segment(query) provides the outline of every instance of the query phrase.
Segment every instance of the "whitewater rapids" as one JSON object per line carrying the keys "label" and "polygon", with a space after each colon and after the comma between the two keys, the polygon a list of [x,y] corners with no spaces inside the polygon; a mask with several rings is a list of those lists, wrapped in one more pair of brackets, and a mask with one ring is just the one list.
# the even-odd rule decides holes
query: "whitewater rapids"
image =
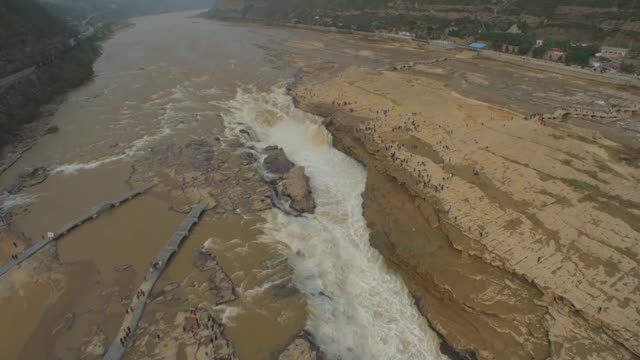
{"label": "whitewater rapids", "polygon": [[388,269],[383,258],[369,243],[369,231],[362,213],[362,193],[365,189],[366,171],[359,163],[333,148],[331,136],[321,123],[321,119],[297,109],[283,87],[277,87],[268,92],[260,92],[254,89],[239,90],[234,99],[222,104],[228,111],[223,116],[229,136],[239,136],[239,129],[248,129],[254,134],[256,146],[279,145],[294,163],[305,167],[317,205],[316,214],[293,218],[275,210],[267,212],[263,240],[286,245],[283,250],[295,272],[294,278],[297,286],[307,297],[311,314],[305,327],[314,335],[319,346],[333,359],[434,359],[445,358],[440,354],[437,338],[415,306],[412,298],[402,280]]}

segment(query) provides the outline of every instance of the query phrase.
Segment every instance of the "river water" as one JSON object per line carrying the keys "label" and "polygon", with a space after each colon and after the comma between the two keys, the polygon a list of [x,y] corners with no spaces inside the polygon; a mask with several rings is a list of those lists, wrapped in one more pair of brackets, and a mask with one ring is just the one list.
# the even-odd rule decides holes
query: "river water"
{"label": "river water", "polygon": [[[281,29],[231,25],[192,17],[193,13],[177,13],[135,19],[135,26],[119,33],[103,45],[104,52],[95,65],[96,77],[91,83],[71,93],[52,120],[62,131],[43,138],[0,178],[0,186],[10,185],[23,170],[43,165],[51,169],[51,177],[10,200],[30,202],[15,218],[14,228],[35,240],[99,203],[127,192],[132,171],[164,170],[161,162],[141,167],[142,158],[164,143],[184,144],[195,137],[245,140],[238,130],[252,131],[252,150],[275,144],[283,148],[290,159],[306,168],[318,206],[314,215],[293,218],[273,209],[257,215],[238,210],[208,213],[169,265],[158,286],[180,281],[181,304],[150,304],[142,320],[165,337],[151,351],[148,344],[129,351],[127,357],[186,358],[184,345],[170,343],[172,316],[194,306],[206,307],[223,321],[241,359],[269,359],[305,327],[324,351],[334,359],[439,359],[437,340],[419,313],[401,279],[389,271],[379,253],[370,247],[361,196],[366,180],[366,169],[331,146],[331,137],[321,124],[321,119],[296,109],[284,90],[284,83],[292,79],[295,70],[275,54],[290,53],[343,64],[379,65],[367,46],[333,35]],[[147,266],[185,215],[171,210],[171,192],[177,185],[166,180],[158,188],[83,226],[62,239],[56,248],[61,265],[50,271],[56,275],[19,273],[0,280],[0,317],[19,324],[19,331],[0,330],[3,341],[0,350],[12,358],[76,358],[87,353],[88,344],[101,331],[109,344],[121,323],[124,306],[118,300],[141,281]],[[191,265],[191,252],[203,246],[215,254],[238,288],[239,300],[217,307],[195,284],[206,281]],[[271,287],[291,280],[301,292],[295,296],[275,296]],[[133,271],[113,271],[126,263]]]}

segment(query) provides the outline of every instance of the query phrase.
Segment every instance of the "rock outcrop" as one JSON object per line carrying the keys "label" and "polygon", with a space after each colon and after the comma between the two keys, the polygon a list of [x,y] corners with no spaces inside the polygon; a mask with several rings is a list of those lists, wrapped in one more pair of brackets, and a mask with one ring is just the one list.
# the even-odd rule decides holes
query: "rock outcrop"
{"label": "rock outcrop", "polygon": [[47,179],[49,175],[49,171],[44,167],[38,167],[31,169],[27,170],[18,175],[16,182],[8,187],[6,191],[11,194],[16,194],[20,192],[25,188],[31,187],[39,184],[43,182]]}
{"label": "rock outcrop", "polygon": [[[288,213],[295,215],[303,213],[314,213],[316,205],[312,193],[309,180],[305,173],[304,167],[296,165],[288,159],[282,148],[275,146],[268,146],[264,150],[267,155],[263,161],[263,166],[268,175],[273,191],[275,198],[273,202],[282,210]],[[284,204],[288,203],[288,207]]]}
{"label": "rock outcrop", "polygon": [[326,355],[320,350],[316,344],[314,344],[309,335],[303,332],[303,333],[296,337],[282,352],[279,356],[277,360],[321,360],[326,359]]}
{"label": "rock outcrop", "polygon": [[316,360],[317,356],[316,352],[312,349],[310,343],[304,339],[298,338],[291,343],[279,357],[279,360]]}
{"label": "rock outcrop", "polygon": [[[215,213],[228,213],[240,211],[246,213],[263,211],[271,208],[272,191],[260,174],[255,164],[258,160],[252,148],[239,141],[222,141],[214,137],[201,137],[192,139],[185,144],[168,143],[156,144],[138,160],[131,174],[133,180],[141,182],[152,181],[177,183],[180,188],[173,188],[170,192],[173,201],[172,210],[187,213],[194,202],[207,201],[210,209],[215,209]],[[162,168],[156,165],[162,163]]]}
{"label": "rock outcrop", "polygon": [[309,178],[305,175],[305,168],[300,166],[294,166],[286,175],[282,183],[282,193],[291,199],[290,207],[296,211],[303,213],[314,213],[316,205],[311,190],[309,182]]}
{"label": "rock outcrop", "polygon": [[264,151],[268,154],[263,161],[263,165],[266,171],[275,176],[278,177],[284,176],[288,172],[295,166],[287,157],[282,148],[275,146],[267,146]]}
{"label": "rock outcrop", "polygon": [[213,302],[217,305],[229,302],[237,299],[237,295],[234,284],[229,277],[224,271],[218,262],[216,257],[207,251],[200,249],[196,249],[193,254],[192,265],[203,272],[209,271],[211,272],[208,278],[207,287]]}
{"label": "rock outcrop", "polygon": [[186,344],[189,353],[193,354],[195,359],[208,359],[213,360],[217,359],[238,360],[233,343],[226,337],[224,325],[219,321],[210,313],[203,309],[192,309],[188,312],[182,313],[178,315],[177,323],[180,324],[183,330],[180,337]]}

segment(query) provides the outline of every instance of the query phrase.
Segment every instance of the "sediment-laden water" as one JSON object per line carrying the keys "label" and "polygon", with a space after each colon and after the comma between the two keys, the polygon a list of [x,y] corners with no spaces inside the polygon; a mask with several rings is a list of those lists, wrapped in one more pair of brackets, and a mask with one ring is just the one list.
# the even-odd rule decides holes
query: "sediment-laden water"
{"label": "sediment-laden water", "polygon": [[[160,15],[137,19],[133,28],[125,30],[104,44],[104,53],[95,65],[96,79],[71,93],[52,120],[61,132],[43,138],[0,178],[0,186],[10,186],[26,168],[48,167],[50,176],[42,183],[1,199],[4,209],[22,208],[14,215],[12,227],[32,242],[97,204],[126,192],[134,181],[160,180],[159,188],[81,227],[61,240],[56,255],[32,260],[60,262],[43,273],[28,265],[0,280],[0,318],[21,319],[21,331],[0,330],[0,352],[12,358],[81,357],[100,339],[106,348],[117,332],[131,289],[136,287],[152,260],[183,217],[175,209],[175,198],[189,191],[187,182],[202,175],[194,166],[184,175],[166,162],[173,156],[179,156],[194,143],[210,146],[214,155],[213,185],[243,199],[252,195],[245,184],[258,181],[250,168],[223,156],[237,149],[224,145],[224,139],[242,139],[236,132],[241,126],[253,130],[256,149],[271,144],[281,146],[292,161],[306,168],[318,206],[315,214],[292,218],[276,210],[248,213],[237,204],[224,201],[206,215],[163,274],[158,287],[179,282],[174,302],[152,303],[145,314],[143,335],[153,336],[156,342],[135,348],[128,353],[129,359],[154,354],[177,358],[191,351],[171,341],[180,331],[171,317],[195,305],[210,310],[227,325],[227,332],[241,359],[268,359],[283,348],[304,326],[332,359],[438,359],[436,338],[416,309],[401,279],[390,271],[379,254],[370,247],[360,198],[366,182],[366,169],[331,146],[331,138],[318,118],[296,109],[280,84],[291,79],[295,70],[272,54],[293,52],[320,60],[370,64],[372,58],[355,56],[350,43],[326,34],[232,25],[194,18],[193,13]],[[213,252],[238,289],[238,301],[214,305],[203,284],[206,278],[191,266],[192,251],[203,248]],[[277,294],[274,289],[292,280],[303,294]],[[22,298],[31,298],[36,313],[21,305]]]}
{"label": "sediment-laden water", "polygon": [[236,98],[226,103],[230,111],[224,115],[225,124],[230,132],[248,128],[257,135],[257,146],[279,145],[293,162],[304,167],[311,181],[313,193],[318,205],[315,214],[298,217],[287,216],[275,209],[266,215],[267,221],[263,226],[262,240],[276,243],[283,242],[287,246],[282,248],[295,272],[296,283],[308,298],[311,308],[307,328],[316,336],[321,348],[334,358],[349,359],[438,359],[437,343],[427,323],[414,306],[413,301],[401,279],[389,271],[381,255],[369,245],[369,233],[362,212],[362,195],[366,180],[366,170],[355,161],[333,148],[330,135],[323,126],[319,118],[296,109],[283,87],[276,87],[267,92],[239,90]]}

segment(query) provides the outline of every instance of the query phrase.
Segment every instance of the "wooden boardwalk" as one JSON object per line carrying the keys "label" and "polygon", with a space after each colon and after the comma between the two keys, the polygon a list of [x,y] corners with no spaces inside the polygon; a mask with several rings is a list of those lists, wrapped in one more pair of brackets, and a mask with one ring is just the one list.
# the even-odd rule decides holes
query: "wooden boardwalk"
{"label": "wooden boardwalk", "polygon": [[12,260],[8,263],[0,267],[0,276],[1,276],[8,272],[14,267],[18,265],[31,256],[36,253],[50,243],[57,240],[72,230],[85,222],[95,218],[106,211],[118,206],[122,203],[127,201],[145,192],[156,185],[155,183],[151,183],[133,190],[126,194],[114,200],[100,204],[81,216],[69,222],[56,232],[54,232],[52,237],[45,238],[39,241],[18,255],[17,258]]}
{"label": "wooden boardwalk", "polygon": [[137,293],[132,300],[126,314],[121,327],[118,332],[117,337],[113,342],[104,356],[104,360],[115,360],[120,359],[130,344],[132,343],[133,335],[142,316],[146,302],[154,286],[171,257],[177,251],[180,244],[189,234],[190,230],[194,224],[198,222],[200,216],[207,206],[206,201],[195,206],[163,248],[158,256],[154,259],[153,264],[146,276]]}

